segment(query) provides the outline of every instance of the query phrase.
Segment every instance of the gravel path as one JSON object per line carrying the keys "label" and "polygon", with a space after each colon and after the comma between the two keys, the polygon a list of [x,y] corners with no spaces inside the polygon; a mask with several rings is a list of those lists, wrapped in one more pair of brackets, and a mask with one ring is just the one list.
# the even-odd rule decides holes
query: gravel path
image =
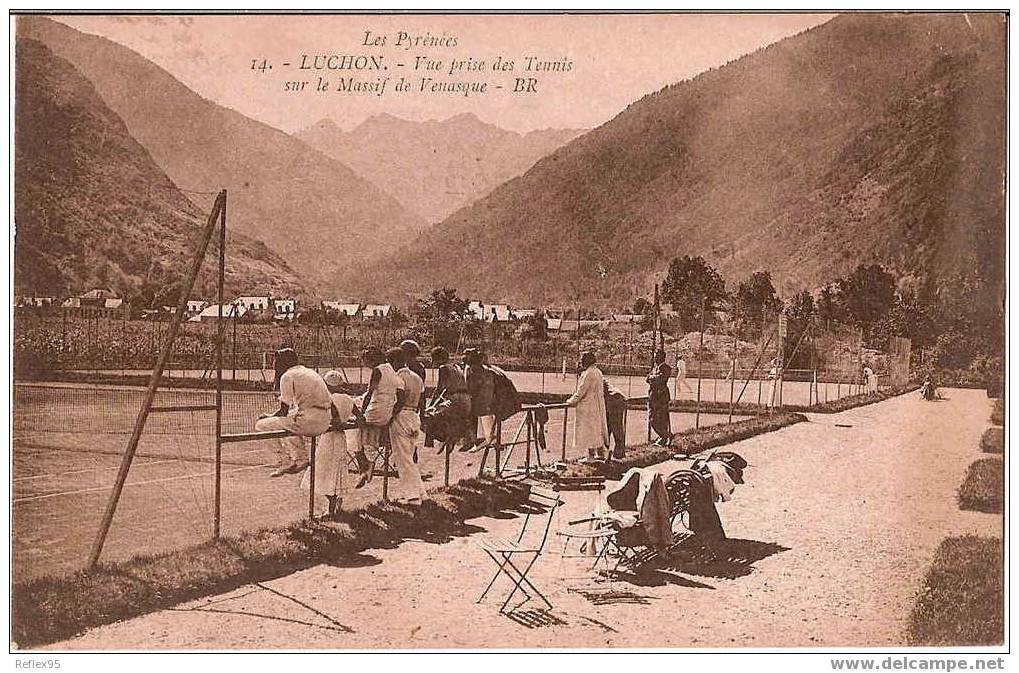
{"label": "gravel path", "polygon": [[[945,390],[946,400],[929,404],[914,394],[834,415],[810,415],[810,421],[730,446],[748,459],[747,484],[738,488],[733,501],[718,506],[730,540],[719,560],[705,563],[689,552],[640,574],[609,581],[587,572],[581,562],[549,554],[540,561],[533,576],[557,607],[550,613],[531,612],[525,604],[514,619],[499,615],[497,602],[473,602],[495,568],[466,535],[441,543],[408,540],[395,549],[370,550],[342,566],[322,565],[278,579],[95,630],[54,647],[71,649],[202,648],[266,648],[655,647],[900,646],[913,598],[939,542],[946,536],[964,534],[1001,535],[1001,516],[959,511],[953,498],[968,464],[979,456],[978,442],[992,408],[983,391]],[[518,518],[471,520],[475,527],[502,534],[519,529]],[[592,505],[592,493],[570,494],[561,516],[572,518]],[[664,473],[676,468],[678,463],[659,466]]]}

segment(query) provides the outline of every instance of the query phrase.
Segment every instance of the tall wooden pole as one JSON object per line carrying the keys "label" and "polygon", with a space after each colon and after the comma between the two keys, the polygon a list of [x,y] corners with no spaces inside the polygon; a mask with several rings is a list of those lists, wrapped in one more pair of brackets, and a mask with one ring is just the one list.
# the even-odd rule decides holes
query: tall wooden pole
{"label": "tall wooden pole", "polygon": [[[222,202],[220,212],[220,220],[217,299],[218,308],[216,354],[217,382],[215,398],[216,413],[215,420],[215,461],[213,538],[220,539],[221,515],[222,433],[222,395],[223,373],[223,344],[225,337],[225,328],[223,311],[225,298],[225,260],[226,238],[226,190],[222,194]],[[236,335],[236,317],[232,309],[234,335]]]}
{"label": "tall wooden pole", "polygon": [[97,563],[114,517],[136,450],[165,367],[169,359],[176,336],[187,307],[188,298],[191,294],[204,256],[225,202],[225,190],[218,195],[191,264],[187,280],[178,299],[177,309],[172,318],[164,343],[152,374],[127,447],[124,455],[96,538],[92,547],[88,563],[88,568],[93,568]]}

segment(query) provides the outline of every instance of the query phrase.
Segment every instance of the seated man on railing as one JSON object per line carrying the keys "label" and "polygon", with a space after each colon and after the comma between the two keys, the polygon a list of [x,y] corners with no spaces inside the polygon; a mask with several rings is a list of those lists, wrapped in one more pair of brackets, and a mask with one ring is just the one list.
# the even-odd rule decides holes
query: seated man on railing
{"label": "seated man on railing", "polygon": [[331,402],[328,389],[320,374],[299,364],[296,352],[289,348],[284,348],[277,351],[275,359],[276,379],[279,395],[280,407],[274,414],[261,417],[255,424],[255,431],[289,431],[291,435],[279,439],[277,454],[279,459],[278,466],[269,476],[274,477],[302,472],[309,467],[308,451],[304,444],[304,438],[319,436],[329,428]]}

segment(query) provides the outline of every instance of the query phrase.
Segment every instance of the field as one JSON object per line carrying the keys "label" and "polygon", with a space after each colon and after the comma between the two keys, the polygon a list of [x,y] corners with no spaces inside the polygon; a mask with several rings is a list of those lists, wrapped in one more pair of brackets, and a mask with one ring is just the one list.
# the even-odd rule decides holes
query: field
{"label": "field", "polygon": [[[20,580],[77,569],[85,563],[142,399],[142,389],[130,387],[19,383],[15,386],[13,503],[15,577]],[[158,552],[200,542],[212,535],[214,466],[214,413],[208,412],[152,414],[147,425],[103,553],[103,560],[125,559],[136,554]],[[271,441],[224,444],[222,476],[222,533],[227,534],[297,520],[307,515],[307,492],[300,489],[298,477],[267,478],[275,459]],[[275,407],[273,393],[224,392],[224,433],[249,431],[258,415]],[[156,405],[207,404],[214,402],[213,391],[166,390],[157,394]],[[443,483],[444,461],[433,449],[420,449],[419,456],[427,487],[439,486]],[[451,481],[477,473],[482,454],[457,452],[451,459]],[[561,458],[563,435],[562,411],[552,411],[547,431],[549,453],[544,460]],[[627,416],[627,442],[636,443],[646,440],[646,413],[632,409]],[[349,506],[381,499],[382,478],[378,478],[346,500]],[[512,441],[524,417],[518,415],[504,423],[503,441]],[[673,413],[674,431],[694,426],[694,414]],[[572,447],[572,416],[566,425],[567,458],[579,457]],[[701,414],[701,425],[727,422],[727,415]],[[523,463],[522,445],[509,457],[510,468]],[[399,481],[391,481],[390,497],[400,497]]]}

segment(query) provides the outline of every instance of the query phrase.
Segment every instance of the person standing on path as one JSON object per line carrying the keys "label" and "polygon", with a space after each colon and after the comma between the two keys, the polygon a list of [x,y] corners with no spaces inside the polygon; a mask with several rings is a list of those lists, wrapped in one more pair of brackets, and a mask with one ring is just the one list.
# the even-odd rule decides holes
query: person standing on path
{"label": "person standing on path", "polygon": [[649,418],[651,427],[658,436],[655,444],[662,446],[667,446],[671,444],[672,438],[670,412],[670,404],[671,400],[668,382],[672,372],[666,361],[665,351],[658,349],[655,354],[655,364],[646,378],[649,388]]}
{"label": "person standing on path", "polygon": [[605,381],[604,386],[607,423],[608,431],[613,443],[611,456],[616,459],[622,459],[625,455],[625,416],[627,400],[625,395]]}
{"label": "person standing on path", "polygon": [[296,352],[288,347],[276,352],[275,365],[280,407],[274,414],[262,416],[255,422],[255,430],[262,432],[285,430],[293,434],[279,439],[277,452],[278,466],[269,476],[274,477],[303,472],[309,465],[308,452],[304,444],[304,437],[316,437],[327,431],[331,418],[331,403],[329,391],[321,376],[314,371],[300,364]]}
{"label": "person standing on path", "polygon": [[394,407],[393,418],[389,428],[390,440],[401,486],[409,494],[408,501],[421,501],[427,498],[427,493],[423,484],[419,468],[414,461],[415,446],[421,427],[420,415],[418,410],[424,391],[424,381],[406,365],[404,351],[400,348],[392,348],[387,353],[387,360],[396,371],[404,387],[404,398]]}
{"label": "person standing on path", "polygon": [[595,365],[596,359],[593,352],[589,351],[582,354],[580,365],[581,372],[576,391],[564,402],[567,406],[576,408],[574,435],[574,445],[577,450],[587,450],[587,461],[604,460],[606,449],[609,443],[609,435],[606,414],[604,380],[602,373]]}

